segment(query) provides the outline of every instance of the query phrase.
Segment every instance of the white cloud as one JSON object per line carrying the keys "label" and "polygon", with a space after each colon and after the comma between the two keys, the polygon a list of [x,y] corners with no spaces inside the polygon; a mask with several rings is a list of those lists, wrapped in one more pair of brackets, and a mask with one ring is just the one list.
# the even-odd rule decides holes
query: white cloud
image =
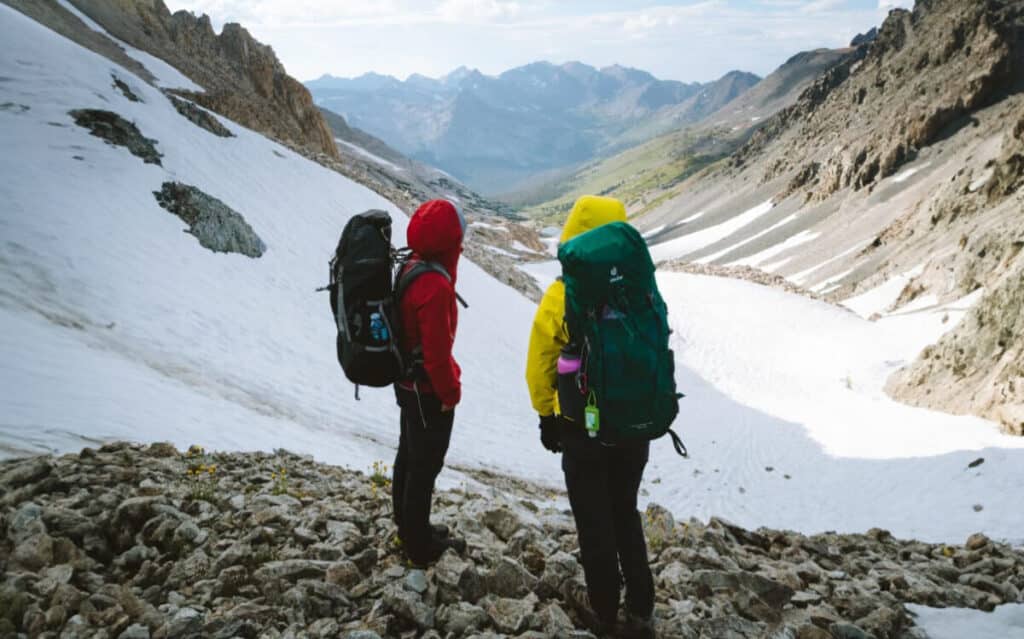
{"label": "white cloud", "polygon": [[454,22],[498,21],[518,18],[523,12],[523,6],[517,2],[498,0],[444,0],[435,12],[443,19]]}
{"label": "white cloud", "polygon": [[878,0],[878,7],[880,10],[887,11],[897,8],[909,9],[913,9],[914,4],[914,0]]}
{"label": "white cloud", "polygon": [[[290,73],[303,80],[328,73],[350,77],[370,70],[402,77],[415,72],[437,77],[462,64],[493,74],[540,59],[558,63],[575,59],[599,67],[617,63],[644,69],[660,77],[688,81],[709,81],[735,68],[766,74],[797,52],[814,48],[846,46],[853,36],[878,25],[885,16],[872,2],[866,6],[846,0],[759,0],[752,5],[721,0],[674,0],[679,4],[667,4],[665,0],[623,0],[598,4],[575,0],[167,0],[172,9],[183,8],[210,13],[216,25],[228,20],[240,21],[259,39],[273,46]],[[910,4],[911,0],[879,0],[884,3]]]}

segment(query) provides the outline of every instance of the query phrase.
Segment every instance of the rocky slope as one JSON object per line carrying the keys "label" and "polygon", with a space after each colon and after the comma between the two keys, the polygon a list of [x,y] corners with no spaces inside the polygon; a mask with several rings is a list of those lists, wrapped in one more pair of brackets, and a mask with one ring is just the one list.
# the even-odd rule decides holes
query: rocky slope
{"label": "rocky slope", "polygon": [[241,25],[227,23],[220,34],[215,33],[207,16],[197,17],[186,11],[170,12],[161,0],[73,0],[73,4],[116,38],[166,61],[204,88],[205,92],[180,92],[189,99],[246,126],[276,139],[323,153],[333,158],[339,158],[332,135],[306,88],[287,73],[270,47],[255,40]]}
{"label": "rocky slope", "polygon": [[[73,454],[5,462],[0,469],[3,538],[0,542],[0,632],[6,636],[51,637],[415,637],[591,637],[581,618],[585,597],[573,520],[567,512],[534,502],[538,493],[508,492],[509,484],[487,496],[463,490],[440,493],[436,516],[469,541],[465,557],[450,552],[428,571],[406,569],[394,548],[385,467],[368,476],[286,453],[208,454],[195,448],[181,453],[168,444],[138,445],[115,443]],[[667,511],[651,505],[644,517],[657,589],[656,618],[660,637],[722,639],[771,637],[912,639],[920,636],[902,603],[991,609],[1000,603],[1020,601],[1024,581],[1024,553],[975,534],[962,547],[900,541],[878,528],[861,535],[803,535],[769,530],[748,531],[721,520],[676,523]]]}
{"label": "rocky slope", "polygon": [[[509,70],[494,78],[473,70],[461,69],[440,80],[414,76],[405,81],[372,74],[353,79],[325,77],[307,84],[319,104],[346,117],[351,124],[376,136],[411,157],[445,169],[475,189],[488,194],[510,192],[518,182],[545,171],[572,165],[624,146],[635,144],[656,132],[645,129],[651,121],[662,122],[662,127],[692,120],[746,90],[759,79],[754,75],[735,72],[707,85],[658,80],[646,72],[617,66],[598,69],[574,61],[560,66],[541,62]],[[656,119],[664,112],[672,121]]]}
{"label": "rocky slope", "polygon": [[440,197],[450,197],[458,201],[466,213],[474,216],[516,218],[513,207],[485,198],[443,171],[408,158],[374,136],[349,125],[343,117],[326,109],[320,109],[335,138],[342,159],[334,164],[336,169],[352,179],[374,190],[411,213],[421,202]]}
{"label": "rocky slope", "polygon": [[[769,120],[728,160],[676,188],[641,224],[672,229],[657,239],[671,239],[720,225],[769,200],[770,211],[685,257],[727,264],[753,260],[757,266],[797,280],[800,285],[823,290],[835,301],[859,295],[902,276],[907,281],[903,291],[878,311],[893,313],[904,307],[952,303],[983,287],[989,296],[962,327],[888,384],[894,396],[918,404],[998,419],[1010,430],[1020,432],[1021,379],[1017,363],[1022,336],[1011,303],[1020,278],[1021,186],[1024,181],[1020,116],[1024,103],[1024,1],[1010,0],[964,3],[951,0],[919,1],[913,11],[893,10],[873,41],[831,68],[791,105]],[[676,225],[700,212],[703,216],[696,224]],[[754,256],[771,248],[771,263]]]}

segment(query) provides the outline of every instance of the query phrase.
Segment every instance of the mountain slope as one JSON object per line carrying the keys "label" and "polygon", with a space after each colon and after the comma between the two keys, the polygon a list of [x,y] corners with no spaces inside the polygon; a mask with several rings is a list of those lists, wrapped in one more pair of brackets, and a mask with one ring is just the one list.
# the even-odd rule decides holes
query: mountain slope
{"label": "mountain slope", "polygon": [[690,121],[742,92],[759,79],[754,75],[735,72],[707,85],[658,80],[646,72],[615,66],[599,70],[577,62],[557,66],[543,62],[519,67],[492,78],[475,70],[461,69],[437,81],[417,75],[405,81],[373,74],[349,80],[327,76],[307,83],[319,105],[343,115],[350,123],[380,138],[411,157],[442,168],[484,193],[509,192],[515,183],[542,172],[589,160],[597,154],[639,142],[653,134],[645,129],[645,121],[665,111],[673,122]]}
{"label": "mountain slope", "polygon": [[234,22],[226,24],[219,35],[215,33],[207,16],[197,17],[187,11],[178,11],[172,15],[162,0],[135,2],[124,0],[67,0],[116,38],[170,64],[200,85],[199,90],[182,91],[182,95],[201,105],[282,141],[323,153],[332,158],[338,157],[333,138],[315,106],[307,89],[287,73],[270,47],[258,42],[242,27]]}
{"label": "mountain slope", "polygon": [[474,216],[516,217],[509,206],[482,197],[444,172],[408,158],[379,139],[357,128],[349,126],[344,118],[326,109],[321,109],[321,113],[333,133],[343,159],[337,169],[344,174],[353,173],[350,177],[399,204],[410,213],[421,203],[430,199],[446,197],[458,202],[466,212]]}
{"label": "mountain slope", "polygon": [[[164,93],[128,70],[58,35],[6,6],[0,6],[0,142],[8,152],[0,155],[0,394],[2,456],[71,451],[113,440],[162,441],[231,451],[289,449],[361,470],[394,452],[397,415],[390,389],[368,390],[358,402],[335,363],[334,325],[320,287],[339,232],[352,214],[374,207],[391,212],[399,239],[408,220],[398,207],[354,182],[230,120],[208,114],[234,136],[220,137],[183,116]],[[978,529],[998,539],[1019,541],[1024,522],[1017,491],[1024,463],[1024,440],[1007,438],[983,419],[949,416],[896,403],[880,392],[885,376],[964,315],[954,308],[872,324],[834,306],[743,282],[663,272],[658,282],[670,308],[679,385],[687,394],[678,425],[694,457],[683,466],[666,440],[653,444],[641,502],[658,501],[680,517],[721,515],[744,525],[808,531],[861,531],[880,525],[903,537],[959,542]],[[478,486],[480,479],[538,487],[540,496],[563,482],[559,459],[542,451],[522,375],[534,305],[471,263],[462,263],[457,286],[472,306],[461,313],[455,354],[463,368],[464,394],[441,487]],[[203,227],[212,215],[216,228],[259,239],[259,257],[207,249],[213,238]],[[171,181],[196,188],[188,198]],[[83,110],[117,116],[81,118]],[[985,466],[968,468],[981,455]]]}
{"label": "mountain slope", "polygon": [[[645,218],[644,226],[658,230],[654,252],[662,259],[676,258],[720,264],[745,264],[776,272],[836,299],[844,299],[865,315],[912,312],[963,299],[972,304],[988,291],[1003,301],[1019,277],[1021,178],[1019,113],[1024,109],[1024,44],[1024,3],[1016,0],[970,3],[936,0],[918,3],[914,11],[893,11],[862,58],[852,57],[832,68],[791,106],[764,124],[728,163],[693,178]],[[963,328],[958,338],[931,352],[908,373],[895,377],[891,391],[918,404],[999,418],[1008,429],[1020,431],[1021,378],[1013,363],[1022,337],[1010,317],[992,312],[1003,303],[992,300],[983,316],[998,319],[996,346],[990,349],[992,330]],[[953,353],[965,350],[978,356],[968,367]],[[1002,373],[994,378],[980,372],[994,366]]]}

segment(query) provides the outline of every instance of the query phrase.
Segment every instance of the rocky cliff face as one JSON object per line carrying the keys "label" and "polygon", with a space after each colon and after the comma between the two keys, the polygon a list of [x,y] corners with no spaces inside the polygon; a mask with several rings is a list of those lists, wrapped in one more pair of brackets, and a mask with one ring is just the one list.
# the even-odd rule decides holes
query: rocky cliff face
{"label": "rocky cliff face", "polygon": [[[1021,266],[1008,273],[997,287],[989,293],[970,312],[963,322],[937,344],[926,349],[915,363],[890,378],[887,390],[896,397],[911,403],[956,413],[975,413],[1002,423],[1008,432],[1024,436],[1024,261]],[[1018,248],[1024,244],[1018,240]]]}
{"label": "rocky cliff face", "polygon": [[[429,571],[408,569],[395,545],[387,474],[364,475],[288,453],[208,454],[197,448],[181,453],[168,444],[138,445],[115,443],[73,454],[11,461],[0,465],[0,634],[48,637],[324,637],[352,639],[465,637],[594,638],[585,624],[587,603],[574,523],[570,513],[544,505],[553,492],[481,475],[480,481],[493,482],[486,496],[472,490],[444,491],[437,496],[436,518],[469,542],[463,557],[450,551]],[[643,516],[656,590],[657,635],[666,639],[759,639],[764,637],[909,639],[921,637],[903,603],[992,609],[1002,603],[1019,601],[1024,584],[1024,553],[976,534],[960,546],[897,540],[880,528],[861,534],[804,535],[765,529],[749,531],[723,520],[676,522],[665,509],[651,505]]]}
{"label": "rocky cliff face", "polygon": [[773,159],[762,175],[765,181],[796,170],[795,188],[804,189],[810,198],[824,199],[843,188],[865,188],[892,174],[921,150],[968,123],[969,114],[993,103],[1020,80],[1021,46],[1019,39],[1020,3],[1010,2],[959,2],[938,0],[918,3],[914,11],[893,10],[862,60],[853,60],[827,75],[760,133],[736,156],[739,161],[770,146]]}
{"label": "rocky cliff face", "polygon": [[287,74],[271,48],[258,42],[239,24],[226,24],[219,35],[215,33],[207,16],[197,17],[186,11],[170,12],[161,0],[74,0],[74,5],[104,27],[115,37],[165,60],[206,89],[203,93],[181,92],[188,98],[241,124],[280,140],[323,153],[335,159],[339,158],[332,134],[305,87]]}

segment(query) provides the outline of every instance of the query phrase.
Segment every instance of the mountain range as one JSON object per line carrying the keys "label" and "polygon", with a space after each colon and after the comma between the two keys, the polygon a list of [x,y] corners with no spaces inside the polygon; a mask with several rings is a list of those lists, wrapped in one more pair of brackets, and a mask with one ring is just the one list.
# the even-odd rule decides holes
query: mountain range
{"label": "mountain range", "polygon": [[[696,121],[725,104],[761,80],[754,74],[734,71],[708,84],[660,80],[645,71],[619,66],[598,69],[576,61],[560,65],[539,61],[492,76],[464,67],[436,80],[415,74],[404,81],[373,73],[350,79],[327,76],[306,83],[318,105],[341,115],[354,126],[371,133],[411,157],[443,169],[483,193],[510,192],[522,180],[542,172],[581,163],[636,142],[674,126]],[[652,128],[653,118],[661,124]]]}

